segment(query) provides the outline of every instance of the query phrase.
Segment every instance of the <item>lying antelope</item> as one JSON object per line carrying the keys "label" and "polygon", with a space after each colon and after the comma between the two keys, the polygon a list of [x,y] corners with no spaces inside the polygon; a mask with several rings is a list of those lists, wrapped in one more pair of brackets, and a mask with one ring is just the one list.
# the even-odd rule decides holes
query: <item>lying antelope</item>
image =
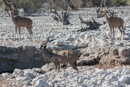
{"label": "lying antelope", "polygon": [[39,49],[36,50],[36,54],[38,52],[42,52],[42,56],[46,62],[53,62],[55,67],[55,71],[58,70],[59,72],[60,67],[60,63],[67,64],[65,63],[69,63],[72,67],[73,69],[78,70],[77,65],[76,67],[76,62],[78,58],[77,52],[76,54],[73,50],[67,50],[59,51],[55,54],[51,52],[46,49],[46,44],[48,43],[49,39],[48,37],[47,42],[42,43]]}
{"label": "lying antelope", "polygon": [[114,27],[118,27],[118,29],[119,29],[121,33],[120,39],[120,41],[123,33],[123,40],[124,38],[124,30],[123,26],[124,22],[123,19],[122,19],[118,17],[112,17],[114,16],[108,17],[107,13],[109,12],[107,11],[103,12],[103,11],[100,12],[104,15],[101,16],[105,17],[108,24],[110,28],[110,35],[112,39],[112,29],[113,31],[113,40],[114,38]]}
{"label": "lying antelope", "polygon": [[16,38],[17,28],[19,28],[20,41],[21,39],[20,27],[26,27],[30,35],[30,39],[32,40],[32,37],[33,33],[31,27],[32,29],[32,23],[33,23],[31,19],[23,17],[18,16],[14,17],[14,14],[15,10],[11,11],[10,10],[11,18],[15,26],[15,36],[14,41]]}

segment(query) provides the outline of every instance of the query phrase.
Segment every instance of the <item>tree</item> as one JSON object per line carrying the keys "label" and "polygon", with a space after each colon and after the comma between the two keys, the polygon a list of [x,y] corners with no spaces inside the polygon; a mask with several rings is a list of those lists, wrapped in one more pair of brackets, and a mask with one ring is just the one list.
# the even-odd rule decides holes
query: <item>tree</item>
{"label": "tree", "polygon": [[9,10],[13,10],[13,9],[17,10],[17,8],[23,8],[26,14],[27,13],[29,16],[32,12],[33,13],[37,12],[40,7],[41,9],[43,2],[44,4],[44,0],[3,0],[4,5],[5,3],[5,7],[9,12]]}
{"label": "tree", "polygon": [[16,5],[20,8],[23,8],[26,14],[27,13],[29,15],[32,13],[38,12],[36,11],[40,8],[41,8],[43,3],[45,3],[41,0],[19,0],[18,5]]}

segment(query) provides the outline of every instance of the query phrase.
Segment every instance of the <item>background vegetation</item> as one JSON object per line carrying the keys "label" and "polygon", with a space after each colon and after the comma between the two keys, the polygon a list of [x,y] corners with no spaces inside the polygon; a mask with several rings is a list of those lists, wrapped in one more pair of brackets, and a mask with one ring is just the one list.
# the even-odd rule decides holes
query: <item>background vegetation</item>
{"label": "background vegetation", "polygon": [[[66,9],[67,7],[67,3],[63,1],[69,1],[73,4],[75,9],[85,7],[90,7],[101,6],[101,2],[102,4],[102,6],[109,6],[107,7],[112,6],[117,6],[124,5],[122,6],[128,5],[130,4],[130,0],[5,0],[8,2],[14,1],[16,5],[17,8],[23,8],[25,12],[25,13],[29,14],[37,12],[40,8],[44,8],[49,9],[49,8],[60,9]],[[0,10],[1,10],[6,7],[3,2],[3,0],[0,0]]]}

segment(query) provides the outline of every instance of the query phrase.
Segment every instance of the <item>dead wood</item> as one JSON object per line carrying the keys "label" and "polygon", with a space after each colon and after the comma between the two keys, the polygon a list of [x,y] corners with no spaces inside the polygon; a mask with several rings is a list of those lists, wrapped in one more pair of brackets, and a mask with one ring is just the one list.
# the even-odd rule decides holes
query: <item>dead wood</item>
{"label": "dead wood", "polygon": [[65,0],[63,1],[67,3],[67,4],[71,9],[76,10],[74,6],[70,0]]}
{"label": "dead wood", "polygon": [[[50,10],[51,13],[54,13],[56,16],[52,16],[54,20],[59,21],[63,23],[63,25],[67,25],[70,24],[69,20],[68,19],[69,18],[69,13],[67,11],[65,12],[62,11],[62,16],[60,16],[56,10],[55,11]],[[57,16],[57,17],[56,17]]]}
{"label": "dead wood", "polygon": [[54,11],[50,10],[50,12],[55,14],[58,18],[59,21],[62,22],[62,18],[61,17],[56,10]]}
{"label": "dead wood", "polygon": [[62,10],[62,19],[63,25],[67,25],[70,24],[69,19],[68,21],[69,16],[69,13],[67,12],[63,12]]}
{"label": "dead wood", "polygon": [[80,32],[78,31],[82,32],[90,30],[94,30],[99,28],[91,27],[83,28],[81,25],[81,29],[80,29],[75,32]]}
{"label": "dead wood", "polygon": [[97,17],[98,18],[102,17],[102,14],[100,12],[103,8],[101,7],[103,6],[100,7],[96,9]]}
{"label": "dead wood", "polygon": [[[5,5],[5,9],[4,10],[9,14],[8,11],[13,11],[11,10],[15,9],[15,13],[13,14],[17,15],[18,13],[18,11],[16,5],[18,1],[18,0],[14,3],[14,1],[12,0],[11,1],[3,0],[3,1]],[[10,16],[11,15],[9,15],[9,16]]]}
{"label": "dead wood", "polygon": [[58,22],[59,21],[58,17],[57,17],[53,15],[52,18],[56,21]]}
{"label": "dead wood", "polygon": [[85,24],[90,27],[84,28],[83,29],[82,25],[80,30],[77,30],[83,32],[87,30],[91,30],[98,29],[101,24],[102,26],[102,24],[95,21],[93,17],[91,21],[86,21],[88,22],[84,21],[79,15],[79,18],[82,24]]}
{"label": "dead wood", "polygon": [[92,22],[91,21],[85,22],[87,21],[83,21],[83,20],[79,15],[79,18],[81,22],[82,23],[87,25],[88,26],[92,26]]}

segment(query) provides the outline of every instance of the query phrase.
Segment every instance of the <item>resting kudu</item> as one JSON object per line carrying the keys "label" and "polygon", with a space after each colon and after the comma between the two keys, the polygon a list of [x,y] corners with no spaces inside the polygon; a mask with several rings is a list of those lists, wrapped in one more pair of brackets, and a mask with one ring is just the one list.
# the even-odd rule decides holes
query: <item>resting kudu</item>
{"label": "resting kudu", "polygon": [[15,26],[15,36],[14,41],[16,38],[17,28],[19,28],[19,32],[20,38],[21,41],[21,37],[20,28],[22,27],[26,27],[30,35],[30,39],[32,40],[32,36],[33,34],[32,29],[32,25],[33,23],[31,19],[23,17],[18,16],[14,17],[14,14],[15,10],[11,11],[10,10],[11,18]]}
{"label": "resting kudu", "polygon": [[36,54],[38,52],[42,52],[42,56],[46,62],[50,62],[54,63],[55,68],[55,72],[57,69],[59,72],[60,67],[60,63],[64,64],[69,63],[72,67],[73,69],[78,70],[77,65],[76,67],[76,62],[78,58],[77,52],[76,54],[73,50],[66,50],[58,51],[56,54],[47,50],[46,47],[47,43],[49,42],[49,38],[48,37],[47,42],[42,43],[39,49],[36,50]]}
{"label": "resting kudu", "polygon": [[[110,35],[112,39],[112,32],[113,32],[113,38],[114,40],[114,27],[118,27],[118,29],[119,29],[121,33],[120,39],[120,41],[123,34],[123,40],[124,38],[124,30],[123,26],[124,22],[123,19],[122,19],[118,17],[112,17],[114,16],[108,17],[107,13],[109,12],[107,11],[103,12],[102,10],[101,12],[103,17],[105,17],[108,24],[110,28]],[[112,30],[113,30],[113,31],[112,31]]]}

